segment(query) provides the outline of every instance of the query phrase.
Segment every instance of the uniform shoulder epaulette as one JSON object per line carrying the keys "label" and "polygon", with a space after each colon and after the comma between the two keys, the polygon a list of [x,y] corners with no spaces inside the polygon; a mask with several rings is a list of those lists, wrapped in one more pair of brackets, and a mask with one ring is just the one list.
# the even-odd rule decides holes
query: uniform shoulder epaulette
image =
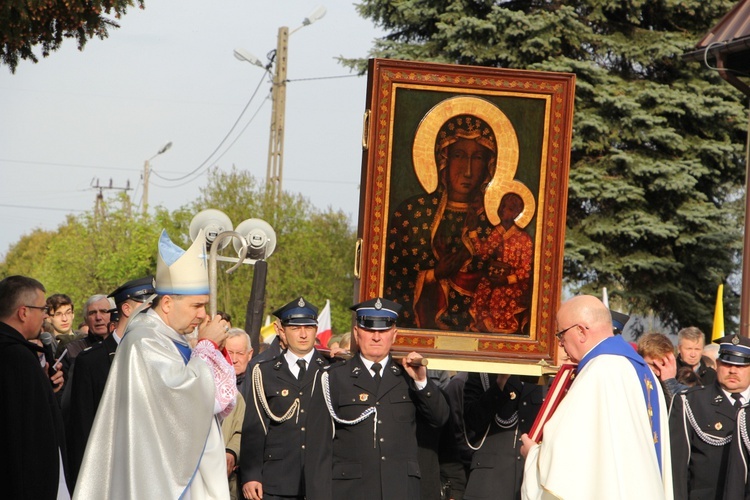
{"label": "uniform shoulder epaulette", "polygon": [[695,386],[684,388],[686,389],[680,390],[678,394],[688,394],[700,391],[706,388],[708,386],[700,385],[695,385]]}
{"label": "uniform shoulder epaulette", "polygon": [[330,364],[322,368],[325,370],[329,370],[340,367],[346,365],[348,360],[340,358],[333,358]]}
{"label": "uniform shoulder epaulette", "polygon": [[276,361],[279,357],[278,355],[273,357],[259,360],[256,363],[257,365],[266,364],[270,362]]}

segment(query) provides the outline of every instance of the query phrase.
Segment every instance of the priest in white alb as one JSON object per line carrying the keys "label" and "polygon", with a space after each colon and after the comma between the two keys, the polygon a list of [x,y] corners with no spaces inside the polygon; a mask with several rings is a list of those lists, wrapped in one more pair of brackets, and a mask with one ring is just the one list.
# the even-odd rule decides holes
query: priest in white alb
{"label": "priest in white alb", "polygon": [[647,365],[631,346],[618,335],[614,335],[610,312],[598,298],[591,296],[577,296],[563,303],[557,315],[558,332],[555,336],[572,361],[578,364],[578,372],[568,392],[544,427],[542,442],[537,445],[524,433],[521,452],[526,458],[521,497],[526,500],[570,499],[581,500],[673,500],[667,409],[660,384]]}
{"label": "priest in white alb", "polygon": [[[229,499],[226,469],[226,456],[219,421],[230,413],[235,404],[236,392],[234,368],[222,350],[227,334],[227,323],[218,316],[209,319],[206,312],[209,296],[205,238],[202,231],[187,252],[175,245],[164,231],[159,240],[155,285],[156,295],[150,309],[132,318],[117,350],[87,446],[74,495],[78,499]],[[198,343],[192,350],[184,336],[198,328]]]}

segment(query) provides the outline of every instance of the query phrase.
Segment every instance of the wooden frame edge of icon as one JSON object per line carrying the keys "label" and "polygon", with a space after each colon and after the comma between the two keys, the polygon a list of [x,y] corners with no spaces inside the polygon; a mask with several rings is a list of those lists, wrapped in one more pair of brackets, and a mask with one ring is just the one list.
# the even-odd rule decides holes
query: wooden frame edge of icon
{"label": "wooden frame edge of icon", "polygon": [[556,359],[557,343],[553,336],[555,314],[560,302],[570,152],[575,74],[555,73],[376,59],[369,62],[366,111],[370,113],[367,146],[363,151],[358,236],[361,240],[359,301],[383,295],[387,255],[386,238],[392,210],[390,201],[393,178],[394,135],[400,94],[426,92],[439,100],[454,96],[478,96],[483,98],[521,100],[528,99],[545,100],[548,104],[544,112],[542,137],[536,139],[544,144],[540,153],[544,159],[539,166],[539,188],[534,193],[536,201],[533,265],[534,279],[531,305],[533,329],[529,329],[528,335],[402,327],[392,349],[396,352],[417,351],[446,369],[495,363],[519,365],[520,373],[536,372],[535,363],[549,366]]}

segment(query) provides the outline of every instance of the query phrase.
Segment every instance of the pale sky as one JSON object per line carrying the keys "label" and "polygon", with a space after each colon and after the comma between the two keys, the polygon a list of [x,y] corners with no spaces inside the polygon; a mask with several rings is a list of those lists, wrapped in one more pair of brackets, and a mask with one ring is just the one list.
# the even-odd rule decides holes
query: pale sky
{"label": "pale sky", "polygon": [[[34,228],[55,229],[69,215],[93,209],[97,192],[91,185],[97,181],[103,186],[125,187],[129,180],[131,198],[137,206],[142,202],[143,188],[141,178],[144,163],[171,140],[173,148],[151,161],[153,172],[177,179],[201,166],[229,132],[261,80],[260,89],[234,131],[200,172],[180,183],[151,176],[148,203],[173,210],[197,198],[209,166],[246,169],[261,181],[265,180],[271,110],[270,81],[263,69],[233,57],[233,48],[244,48],[266,63],[268,52],[276,48],[278,27],[296,28],[320,4],[328,10],[324,17],[290,36],[283,177],[283,189],[304,195],[317,206],[344,210],[354,226],[358,215],[362,117],[365,106],[366,77],[317,79],[352,74],[334,60],[338,57],[365,57],[375,38],[383,34],[368,21],[359,17],[351,0],[285,0],[247,1],[147,0],[145,10],[131,8],[107,40],[91,39],[81,53],[74,40],[65,40],[62,48],[36,64],[23,60],[13,75],[6,66],[0,67],[0,255]],[[115,190],[103,190],[106,199],[115,196]]]}

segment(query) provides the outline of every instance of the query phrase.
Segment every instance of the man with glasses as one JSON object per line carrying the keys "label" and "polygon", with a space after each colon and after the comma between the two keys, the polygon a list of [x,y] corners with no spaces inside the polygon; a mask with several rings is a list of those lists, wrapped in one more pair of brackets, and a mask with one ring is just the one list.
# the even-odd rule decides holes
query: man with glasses
{"label": "man with glasses", "polygon": [[105,295],[98,294],[90,297],[87,301],[84,308],[84,320],[89,329],[89,333],[86,337],[70,342],[66,347],[58,347],[55,357],[61,361],[63,373],[67,376],[75,358],[82,352],[89,347],[105,339],[110,333],[109,324],[111,315],[110,310],[114,307],[114,303]]}
{"label": "man with glasses", "polygon": [[68,295],[59,293],[51,295],[47,298],[46,303],[50,310],[48,318],[53,330],[54,343],[53,350],[59,349],[62,345],[62,351],[68,343],[84,337],[73,330],[74,319],[75,315],[72,299]]}
{"label": "man with glasses", "polygon": [[629,500],[641,498],[651,500],[672,499],[672,475],[666,405],[660,384],[645,362],[621,336],[615,336],[610,311],[597,297],[581,295],[564,302],[557,313],[557,340],[573,362],[578,363],[577,374],[567,394],[545,426],[541,444],[535,443],[525,433],[521,437],[524,442],[520,452],[526,457],[522,494],[524,499],[613,499]]}
{"label": "man with glasses", "polygon": [[[102,341],[86,349],[77,356],[66,388],[62,403],[62,409],[65,423],[69,462],[69,483],[72,491],[74,489],[88,438],[100,400],[102,396],[116,350],[122,338],[129,319],[138,308],[154,293],[153,276],[129,281],[118,288],[107,297],[114,299],[119,317],[115,330]],[[140,308],[145,310],[148,306]]]}
{"label": "man with glasses", "polygon": [[38,337],[43,321],[47,316],[48,309],[45,303],[45,289],[39,281],[25,276],[11,276],[0,281],[0,429],[0,452],[5,458],[0,469],[0,480],[3,498],[24,499],[69,499],[64,466],[66,453],[62,418],[48,377],[40,367],[38,355],[43,349],[29,341]]}

